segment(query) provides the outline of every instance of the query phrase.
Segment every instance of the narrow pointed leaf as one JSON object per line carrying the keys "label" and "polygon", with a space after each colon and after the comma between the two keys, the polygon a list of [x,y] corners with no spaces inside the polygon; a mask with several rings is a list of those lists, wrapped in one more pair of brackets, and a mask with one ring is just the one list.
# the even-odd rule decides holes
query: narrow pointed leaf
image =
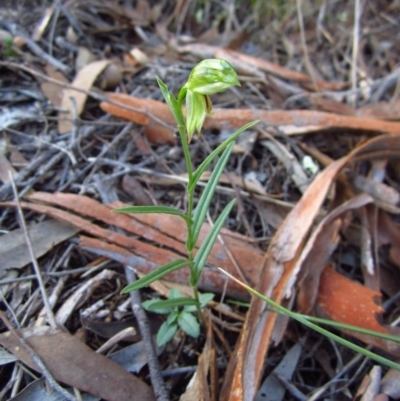
{"label": "narrow pointed leaf", "polygon": [[165,206],[129,206],[121,208],[113,209],[113,212],[123,213],[130,214],[146,214],[150,213],[157,214],[165,214],[176,215],[184,219],[187,225],[191,226],[193,223],[192,219],[181,211],[171,207]]}
{"label": "narrow pointed leaf", "polygon": [[234,143],[232,142],[227,146],[218,162],[215,167],[209,180],[199,200],[193,216],[194,225],[191,227],[193,244],[189,244],[193,246],[191,250],[195,247],[200,231],[202,226],[211,201],[213,197],[217,184],[218,186],[219,179],[224,169],[233,149]]}
{"label": "narrow pointed leaf", "polygon": [[169,92],[167,87],[163,81],[158,77],[156,77],[159,86],[165,100],[170,109],[173,114],[178,126],[180,125],[184,125],[183,117],[182,114],[177,105],[177,101],[175,97]]}
{"label": "narrow pointed leaf", "polygon": [[[143,302],[142,303],[143,308],[147,310],[149,310],[149,307],[153,304],[160,301],[161,299],[159,298],[155,298],[157,299],[150,299]],[[161,314],[169,314],[174,310],[171,308],[157,308],[157,310],[153,310],[153,312]]]}
{"label": "narrow pointed leaf", "polygon": [[181,297],[183,298],[177,298],[162,300],[148,305],[147,310],[151,311],[155,311],[159,309],[171,308],[185,306],[197,305],[197,301],[193,298],[185,297]]}
{"label": "narrow pointed leaf", "polygon": [[232,199],[228,204],[223,211],[216,221],[214,225],[208,233],[204,241],[200,247],[194,259],[194,263],[195,277],[196,282],[190,285],[197,285],[200,276],[203,268],[215,242],[220,231],[234,204],[236,200]]}
{"label": "narrow pointed leaf", "polygon": [[192,263],[187,260],[178,259],[161,266],[155,270],[138,280],[130,284],[123,289],[120,293],[126,293],[140,289],[161,278],[165,275],[172,272],[180,269],[191,264]]}
{"label": "narrow pointed leaf", "polygon": [[217,156],[231,143],[235,141],[241,133],[250,128],[259,122],[259,120],[255,120],[245,125],[239,129],[232,135],[223,142],[204,160],[193,174],[193,179],[190,186],[188,189],[189,192],[193,191],[197,183],[201,176],[206,170],[210,164],[215,158]]}

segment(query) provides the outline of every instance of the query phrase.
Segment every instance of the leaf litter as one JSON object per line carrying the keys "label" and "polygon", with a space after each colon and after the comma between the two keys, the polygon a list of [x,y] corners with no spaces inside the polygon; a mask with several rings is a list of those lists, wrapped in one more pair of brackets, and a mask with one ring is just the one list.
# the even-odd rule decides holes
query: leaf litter
{"label": "leaf litter", "polygon": [[[12,46],[1,45],[4,91],[0,92],[3,119],[1,209],[2,243],[12,240],[12,251],[1,250],[4,274],[0,285],[7,290],[2,308],[20,333],[37,332],[27,339],[57,381],[106,399],[150,399],[149,370],[129,367],[124,356],[121,368],[93,351],[112,346],[119,352],[128,352],[133,337],[125,333],[126,325],[116,325],[108,345],[105,324],[130,322],[129,299],[118,294],[125,284],[122,266],[134,266],[139,276],[183,254],[185,225],[173,216],[117,215],[110,209],[129,205],[133,197],[144,204],[162,204],[181,208],[184,180],[180,150],[176,144],[174,122],[155,85],[155,76],[160,75],[174,92],[196,62],[203,58],[220,57],[230,61],[240,75],[242,87],[217,98],[215,112],[207,118],[205,135],[192,145],[200,160],[206,149],[216,147],[223,134],[257,118],[262,121],[243,151],[238,147],[218,186],[216,199],[210,211],[210,222],[233,196],[239,204],[215,245],[201,285],[203,290],[218,294],[218,301],[210,304],[208,329],[197,343],[179,334],[158,357],[173,399],[253,400],[264,378],[268,390],[284,399],[325,396],[327,382],[345,398],[377,399],[385,394],[397,398],[396,371],[374,366],[370,361],[347,369],[355,359],[354,354],[269,311],[259,299],[252,299],[239,285],[222,277],[216,267],[222,267],[287,308],[386,333],[397,333],[395,326],[398,316],[398,254],[399,174],[398,69],[396,65],[396,4],[382,6],[374,1],[363,4],[361,25],[386,29],[366,32],[360,43],[349,43],[344,34],[357,27],[352,2],[343,2],[341,15],[329,4],[302,10],[306,29],[306,44],[301,43],[295,7],[253,2],[242,17],[238,9],[224,4],[178,2],[175,6],[142,0],[131,7],[88,0],[87,4],[76,2],[47,6],[38,1],[33,14],[23,7],[18,19],[5,5],[0,8],[0,26],[11,33]],[[30,262],[15,213],[7,172],[13,171],[28,224],[40,230],[30,233],[60,327],[50,337],[36,283],[28,271]],[[3,399],[36,389],[43,391],[43,380],[35,381],[35,374],[16,382],[12,380],[22,369],[7,356],[0,395]],[[181,269],[142,293],[144,299],[166,294],[175,283],[186,295],[187,272]],[[396,359],[400,352],[397,343],[343,331],[339,332]],[[37,370],[5,326],[1,330],[2,345],[26,365]],[[307,334],[310,338],[294,359],[291,373],[275,374]],[[118,70],[117,89],[111,93],[105,77],[108,64]],[[107,206],[98,200],[106,197],[99,182],[107,183],[117,202]],[[82,49],[98,59],[79,70],[77,66]],[[320,172],[316,174],[304,168],[303,157],[308,156]],[[350,48],[359,46],[358,60],[352,59]],[[344,377],[344,385],[332,384],[337,375]],[[70,368],[84,362],[84,373]],[[84,321],[81,309],[94,313]],[[98,386],[97,374],[109,376]],[[214,21],[219,21],[219,34],[211,27]],[[206,225],[201,235],[202,240],[211,226]],[[33,63],[32,54],[43,63]],[[44,96],[34,94],[39,87]]]}

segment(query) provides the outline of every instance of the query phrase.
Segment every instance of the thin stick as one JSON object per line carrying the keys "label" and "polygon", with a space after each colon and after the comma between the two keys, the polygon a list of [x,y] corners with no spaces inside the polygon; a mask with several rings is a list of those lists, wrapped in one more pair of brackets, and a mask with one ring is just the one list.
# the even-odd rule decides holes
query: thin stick
{"label": "thin stick", "polygon": [[12,186],[18,211],[20,218],[26,241],[29,251],[34,269],[41,293],[44,305],[46,310],[47,318],[52,328],[57,328],[57,326],[51,306],[46,292],[43,280],[39,266],[36,258],[34,252],[27,228],[20,202],[17,189],[11,173],[9,171],[9,176]]}
{"label": "thin stick", "polygon": [[[352,53],[351,81],[351,89],[356,91],[357,87],[357,59],[359,51],[359,32],[360,28],[361,10],[360,0],[355,0],[354,7],[355,7],[354,12],[353,40]],[[356,97],[352,96],[350,99],[350,102],[354,107],[356,102]]]}
{"label": "thin stick", "polygon": [[4,323],[12,334],[17,337],[20,343],[25,350],[28,354],[31,359],[36,365],[40,371],[46,379],[52,389],[63,396],[66,400],[71,401],[77,401],[77,399],[73,396],[66,390],[59,385],[48,370],[39,356],[31,346],[27,342],[25,338],[17,331],[15,329],[9,321],[1,309],[0,311],[0,318]]}
{"label": "thin stick", "polygon": [[62,63],[47,53],[42,50],[30,37],[25,31],[20,28],[14,23],[12,23],[0,17],[0,25],[8,31],[13,35],[22,37],[25,40],[26,44],[33,54],[45,61],[46,63],[51,65],[55,68],[63,72],[63,73],[67,73],[70,71],[70,67]]}
{"label": "thin stick", "polygon": [[312,80],[315,91],[317,91],[317,85],[315,76],[309,57],[306,41],[304,29],[303,17],[302,12],[302,5],[301,0],[296,0],[297,10],[300,34],[301,42],[303,50],[304,61],[306,69]]}
{"label": "thin stick", "polygon": [[105,95],[92,91],[83,89],[68,83],[63,82],[53,78],[47,76],[33,69],[23,65],[7,61],[0,61],[0,66],[4,66],[9,68],[13,68],[21,70],[31,74],[44,80],[58,85],[63,88],[73,89],[74,90],[85,94],[101,102],[103,101],[122,108],[142,114],[148,117],[155,122],[167,128],[174,130],[174,127],[166,123],[161,119],[156,117],[146,110],[132,107],[120,102],[112,100]]}
{"label": "thin stick", "polygon": [[[155,349],[154,343],[147,316],[141,305],[140,295],[138,291],[134,291],[130,293],[131,307],[138,323],[146,354],[149,367],[151,381],[154,393],[156,397],[157,401],[169,401],[168,393],[163,379],[161,370]],[[125,266],[125,273],[128,283],[134,282],[136,278],[132,267],[128,266]]]}

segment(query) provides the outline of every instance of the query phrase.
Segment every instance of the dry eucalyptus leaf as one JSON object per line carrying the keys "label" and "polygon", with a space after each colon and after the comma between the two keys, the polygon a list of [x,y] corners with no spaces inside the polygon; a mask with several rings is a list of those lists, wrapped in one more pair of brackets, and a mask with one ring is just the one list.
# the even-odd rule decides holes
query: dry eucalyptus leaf
{"label": "dry eucalyptus leaf", "polygon": [[[58,125],[59,132],[62,134],[69,132],[73,126],[73,118],[79,116],[82,112],[88,95],[70,88],[63,90],[63,95],[61,105],[62,108],[67,110],[66,114],[61,113]],[[100,60],[91,63],[82,68],[78,73],[71,85],[80,89],[89,90],[90,89],[100,73],[104,70],[110,62],[110,60]],[[71,98],[74,98],[74,104],[71,99]],[[76,116],[74,113],[74,108],[76,111]]]}
{"label": "dry eucalyptus leaf", "polygon": [[[54,378],[58,381],[100,397],[108,401],[150,401],[155,399],[152,390],[144,383],[111,360],[95,352],[78,339],[65,332],[45,326],[20,331],[20,333],[39,356]],[[10,332],[0,334],[0,343],[32,369],[39,371],[37,366],[21,344],[19,338]]]}
{"label": "dry eucalyptus leaf", "polygon": [[[29,236],[31,240],[35,255],[37,258],[44,255],[56,245],[73,236],[80,230],[67,223],[61,222],[57,220],[47,220],[40,223],[29,226],[28,229]],[[7,269],[14,268],[19,269],[31,262],[31,258],[26,241],[25,235],[23,229],[17,229],[0,237],[0,258],[2,262],[0,268],[0,272]]]}

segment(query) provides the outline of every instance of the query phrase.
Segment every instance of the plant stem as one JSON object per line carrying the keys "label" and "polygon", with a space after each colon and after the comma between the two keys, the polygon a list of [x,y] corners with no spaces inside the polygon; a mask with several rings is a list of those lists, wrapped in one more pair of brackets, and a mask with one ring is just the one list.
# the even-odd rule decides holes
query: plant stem
{"label": "plant stem", "polygon": [[185,159],[188,175],[188,187],[192,180],[193,171],[188,142],[188,138],[184,124],[183,125],[184,119],[180,104],[178,106],[175,111],[179,116],[177,120],[177,127],[180,135],[182,147]]}
{"label": "plant stem", "polygon": [[198,318],[200,324],[202,324],[202,317],[200,305],[199,296],[197,286],[192,286],[193,291],[193,295],[195,299],[197,302],[196,306],[197,310]]}

